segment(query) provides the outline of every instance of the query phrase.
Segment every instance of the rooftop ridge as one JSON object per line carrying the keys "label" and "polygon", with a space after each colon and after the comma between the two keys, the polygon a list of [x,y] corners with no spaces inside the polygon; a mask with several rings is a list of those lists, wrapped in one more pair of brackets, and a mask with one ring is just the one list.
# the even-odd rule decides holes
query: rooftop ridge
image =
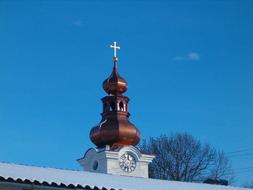
{"label": "rooftop ridge", "polygon": [[97,188],[107,190],[111,189],[134,190],[144,190],[151,189],[164,190],[168,189],[179,190],[241,190],[246,190],[246,188],[242,188],[229,186],[214,185],[199,183],[182,182],[162,180],[146,178],[125,176],[120,176],[108,174],[87,172],[85,171],[72,170],[68,170],[46,167],[30,166],[24,165],[20,165],[13,163],[6,163],[0,162],[0,181],[23,183],[29,182],[30,183],[35,183],[35,185],[59,186],[62,187],[81,187],[85,189],[85,187],[93,187],[93,190]]}

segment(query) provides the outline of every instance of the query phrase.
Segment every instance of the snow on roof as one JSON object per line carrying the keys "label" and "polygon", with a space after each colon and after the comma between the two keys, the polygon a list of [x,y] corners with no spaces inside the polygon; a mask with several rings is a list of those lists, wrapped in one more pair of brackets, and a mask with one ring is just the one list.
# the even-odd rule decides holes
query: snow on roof
{"label": "snow on roof", "polygon": [[214,185],[195,183],[178,182],[172,181],[161,180],[132,177],[121,176],[105,174],[94,173],[81,171],[76,171],[59,169],[42,167],[29,166],[13,164],[5,163],[0,163],[0,178],[7,180],[12,180],[20,182],[26,182],[28,181],[32,183],[36,182],[40,184],[57,185],[62,186],[62,184],[69,187],[73,186],[85,188],[86,187],[94,188],[96,187],[100,189],[104,188],[108,189],[112,189],[133,190],[149,190],[153,189],[160,190],[167,190],[165,189],[174,190],[234,190],[242,190],[242,188],[228,186]]}

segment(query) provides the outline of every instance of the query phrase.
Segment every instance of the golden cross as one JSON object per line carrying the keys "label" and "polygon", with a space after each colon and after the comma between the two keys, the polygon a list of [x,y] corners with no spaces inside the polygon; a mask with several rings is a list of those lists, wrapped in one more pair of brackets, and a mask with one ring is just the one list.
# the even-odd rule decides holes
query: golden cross
{"label": "golden cross", "polygon": [[119,45],[118,47],[116,43],[117,42],[113,42],[113,45],[109,45],[111,46],[109,47],[114,49],[114,61],[117,61],[117,58],[116,53],[117,49],[120,49]]}

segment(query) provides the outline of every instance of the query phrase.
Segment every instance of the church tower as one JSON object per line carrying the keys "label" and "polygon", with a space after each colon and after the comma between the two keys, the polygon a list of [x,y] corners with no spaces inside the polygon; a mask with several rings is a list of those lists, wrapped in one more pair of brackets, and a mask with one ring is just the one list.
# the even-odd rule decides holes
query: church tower
{"label": "church tower", "polygon": [[103,111],[101,114],[102,118],[98,125],[92,128],[90,132],[90,139],[96,146],[96,148],[91,148],[85,153],[83,158],[79,159],[78,161],[85,171],[110,174],[143,177],[148,178],[148,165],[154,158],[154,156],[141,153],[135,146],[139,143],[141,137],[138,129],[129,120],[128,104],[129,98],[123,95],[127,90],[128,86],[126,81],[119,75],[117,64],[118,59],[116,55],[117,49],[120,49],[115,42],[110,47],[114,49],[114,55],[113,59],[114,65],[111,75],[103,82],[103,88],[108,95],[101,99],[103,104]]}

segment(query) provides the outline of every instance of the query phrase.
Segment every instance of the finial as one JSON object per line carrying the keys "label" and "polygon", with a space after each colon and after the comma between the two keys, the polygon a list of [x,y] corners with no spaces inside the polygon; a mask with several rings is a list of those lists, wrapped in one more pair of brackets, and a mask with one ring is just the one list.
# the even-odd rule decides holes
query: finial
{"label": "finial", "polygon": [[115,41],[111,46],[109,47],[114,49],[114,55],[113,59],[114,61],[114,65],[113,70],[111,74],[103,83],[103,88],[108,94],[113,95],[121,95],[125,92],[126,92],[128,87],[127,86],[127,82],[119,75],[117,67],[117,57],[116,53],[117,49],[121,49],[120,48]]}
{"label": "finial", "polygon": [[111,46],[109,47],[114,49],[114,55],[113,59],[114,63],[117,62],[118,59],[116,53],[117,49],[120,49],[120,47],[116,45],[118,44],[115,42],[113,42],[113,45],[109,45]]}

